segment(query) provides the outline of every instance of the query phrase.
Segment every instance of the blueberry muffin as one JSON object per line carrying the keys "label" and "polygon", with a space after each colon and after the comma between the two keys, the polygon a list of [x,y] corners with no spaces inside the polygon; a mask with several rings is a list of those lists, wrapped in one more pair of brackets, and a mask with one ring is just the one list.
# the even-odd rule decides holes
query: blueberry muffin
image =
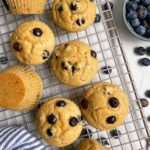
{"label": "blueberry muffin", "polygon": [[56,0],[53,2],[52,11],[53,19],[56,24],[61,28],[67,31],[74,32],[84,30],[90,26],[90,25],[94,23],[95,18],[96,14],[96,5],[94,2],[94,0]]}
{"label": "blueberry muffin", "polygon": [[129,109],[128,98],[126,94],[122,89],[115,85],[114,84],[102,82],[103,83],[98,83],[89,88],[85,93],[82,100],[80,102],[82,112],[85,118],[90,125],[96,128],[101,130],[105,130],[115,128],[123,123],[128,113]]}
{"label": "blueberry muffin", "polygon": [[6,4],[7,8],[9,8],[10,12],[13,14],[39,14],[43,13],[46,2],[46,0],[3,0],[4,4]]}
{"label": "blueberry muffin", "polygon": [[51,59],[51,63],[52,69],[57,78],[63,83],[70,86],[78,87],[86,84],[90,82],[96,74],[98,70],[98,63],[97,56],[96,52],[92,50],[92,48],[88,45],[82,42],[78,41],[73,41],[63,44],[56,50]]}
{"label": "blueberry muffin", "polygon": [[74,142],[80,135],[82,130],[82,125],[83,127],[81,120],[81,112],[77,105],[71,101],[67,99],[63,98],[55,98],[49,100],[40,107],[37,113],[36,120],[39,132],[40,132],[42,137],[48,144],[58,147],[63,147],[68,145]]}
{"label": "blueberry muffin", "polygon": [[41,64],[45,62],[49,59],[52,52],[53,52],[55,41],[54,35],[50,28],[44,23],[40,21],[36,20],[34,21],[30,21],[20,24],[16,29],[11,35],[11,44],[12,50],[19,61],[25,64],[30,64],[34,65]]}
{"label": "blueberry muffin", "polygon": [[76,148],[75,150],[108,150],[96,141],[93,139],[84,139]]}
{"label": "blueberry muffin", "polygon": [[0,107],[8,109],[21,111],[25,112],[30,110],[34,108],[38,103],[40,100],[42,93],[42,81],[38,74],[32,70],[24,67],[22,66],[13,66],[5,71],[0,73]]}

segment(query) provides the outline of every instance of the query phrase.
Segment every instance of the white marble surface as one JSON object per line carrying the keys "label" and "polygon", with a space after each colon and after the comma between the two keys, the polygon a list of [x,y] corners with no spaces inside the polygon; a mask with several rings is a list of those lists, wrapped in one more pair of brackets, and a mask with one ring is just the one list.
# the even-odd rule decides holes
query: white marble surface
{"label": "white marble surface", "polygon": [[[113,12],[116,23],[122,40],[122,42],[124,46],[125,51],[127,55],[128,61],[131,68],[132,73],[134,78],[139,95],[141,98],[145,97],[145,92],[148,88],[150,91],[150,66],[147,67],[141,66],[138,64],[138,60],[142,58],[143,57],[149,57],[150,59],[150,56],[145,55],[141,57],[142,56],[136,56],[138,55],[134,54],[134,48],[139,46],[148,47],[150,46],[150,42],[146,42],[141,40],[137,38],[133,35],[130,32],[125,25],[124,22],[122,15],[122,12],[124,0],[112,0],[112,1],[114,5]],[[143,109],[145,110],[146,116],[150,115],[150,106],[146,108]],[[150,99],[148,99],[149,101],[150,103]]]}

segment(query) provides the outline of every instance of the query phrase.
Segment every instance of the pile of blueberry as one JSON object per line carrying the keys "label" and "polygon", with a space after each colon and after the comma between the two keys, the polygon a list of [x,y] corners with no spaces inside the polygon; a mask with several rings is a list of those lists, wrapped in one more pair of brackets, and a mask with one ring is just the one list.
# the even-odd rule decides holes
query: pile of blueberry
{"label": "pile of blueberry", "polygon": [[143,36],[147,38],[150,38],[150,0],[129,0],[129,2],[127,2],[126,7],[127,12],[126,17],[128,21],[133,28],[135,32],[139,35]]}

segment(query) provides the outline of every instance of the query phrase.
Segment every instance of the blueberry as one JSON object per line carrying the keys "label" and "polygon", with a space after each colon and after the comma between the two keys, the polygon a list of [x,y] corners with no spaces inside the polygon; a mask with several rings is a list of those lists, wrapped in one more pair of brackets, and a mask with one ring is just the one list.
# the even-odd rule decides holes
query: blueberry
{"label": "blueberry", "polygon": [[150,27],[148,28],[147,29],[145,35],[145,37],[150,38]]}
{"label": "blueberry", "polygon": [[134,18],[136,19],[132,19],[130,22],[131,26],[134,27],[141,25],[140,24],[140,22],[138,18]]}
{"label": "blueberry", "polygon": [[148,20],[143,20],[141,23],[141,25],[147,29],[149,26],[148,22],[146,21]]}
{"label": "blueberry", "polygon": [[150,116],[148,116],[147,119],[150,123]]}
{"label": "blueberry", "polygon": [[47,131],[46,131],[48,135],[48,136],[52,136],[52,132],[51,129],[47,129]]}
{"label": "blueberry", "polygon": [[47,121],[51,124],[55,124],[57,121],[57,119],[55,115],[53,114],[52,114],[47,117]]}
{"label": "blueberry", "polygon": [[148,11],[147,17],[147,21],[150,17],[150,11]]}
{"label": "blueberry", "polygon": [[49,58],[50,56],[50,52],[48,50],[44,50],[43,53],[42,57],[44,60]]}
{"label": "blueberry", "polygon": [[39,37],[42,36],[43,33],[41,29],[39,28],[35,28],[34,27],[33,32],[34,35]]}
{"label": "blueberry", "polygon": [[150,0],[141,0],[141,2],[143,5],[147,5],[150,4]]}
{"label": "blueberry", "polygon": [[87,128],[84,128],[82,131],[80,136],[83,138],[91,138],[92,136],[92,130]]}
{"label": "blueberry", "polygon": [[139,60],[139,63],[143,65],[144,66],[149,66],[150,64],[150,59],[146,58],[143,58]]}
{"label": "blueberry", "polygon": [[150,13],[150,3],[147,7],[147,9]]}
{"label": "blueberry", "polygon": [[8,60],[8,58],[6,57],[0,57],[0,64],[4,64],[2,65],[7,64]]}
{"label": "blueberry", "polygon": [[136,11],[131,10],[131,12],[130,10],[127,14],[127,19],[130,19],[128,20],[133,19],[137,18],[137,15]]}
{"label": "blueberry", "polygon": [[97,55],[95,51],[93,50],[91,50],[91,56],[95,58],[97,58]]}
{"label": "blueberry", "polygon": [[81,101],[81,105],[83,109],[87,109],[88,107],[88,101],[86,99],[82,99]]}
{"label": "blueberry", "polygon": [[70,8],[72,11],[76,11],[78,9],[77,4],[73,3],[71,3]]}
{"label": "blueberry", "polygon": [[136,33],[142,36],[143,35],[146,33],[146,28],[140,25],[136,27],[135,30]]}
{"label": "blueberry", "polygon": [[149,98],[150,98],[150,90],[148,90],[145,92],[145,96]]}
{"label": "blueberry", "polygon": [[119,106],[119,102],[117,98],[113,97],[112,96],[109,100],[109,105],[114,108],[118,107]]}
{"label": "blueberry", "polygon": [[150,47],[149,47],[145,50],[147,51],[147,55],[150,55]]}
{"label": "blueberry", "polygon": [[66,106],[66,102],[62,100],[58,101],[56,104],[56,106],[61,107],[65,107]]}
{"label": "blueberry", "polygon": [[96,14],[96,16],[94,22],[95,23],[97,23],[101,21],[101,17],[100,14]]}
{"label": "blueberry", "polygon": [[99,137],[101,138],[97,139],[99,142],[100,140],[100,142],[103,146],[110,145],[108,141],[105,137]]}
{"label": "blueberry", "polygon": [[113,3],[109,1],[110,2],[106,2],[104,6],[104,9],[107,10],[109,9],[109,5],[112,10],[113,8]]}
{"label": "blueberry", "polygon": [[69,122],[70,126],[74,127],[75,126],[77,125],[79,121],[78,120],[76,117],[71,117],[73,118],[70,118]]}
{"label": "blueberry", "polygon": [[148,100],[144,98],[140,99],[140,100],[142,107],[147,107],[149,104]]}
{"label": "blueberry", "polygon": [[121,136],[121,132],[118,130],[115,129],[110,131],[110,135],[116,139],[120,137]]}
{"label": "blueberry", "polygon": [[145,19],[147,17],[148,13],[147,7],[146,9],[144,6],[140,6],[137,10],[137,16],[141,19]]}
{"label": "blueberry", "polygon": [[129,0],[137,3],[140,3],[140,0]]}
{"label": "blueberry", "polygon": [[132,10],[136,10],[138,6],[136,2],[132,1],[128,1],[130,2],[127,2],[126,6],[128,11]]}
{"label": "blueberry", "polygon": [[106,121],[108,124],[114,124],[116,121],[117,120],[115,116],[111,116],[107,118]]}
{"label": "blueberry", "polygon": [[106,74],[108,74],[112,73],[112,69],[111,66],[106,66],[102,68],[102,72]]}
{"label": "blueberry", "polygon": [[18,42],[14,43],[13,49],[14,48],[17,52],[20,52],[22,49],[22,47],[20,43]]}
{"label": "blueberry", "polygon": [[135,48],[134,52],[138,55],[145,55],[146,53],[146,49],[143,47],[139,47]]}

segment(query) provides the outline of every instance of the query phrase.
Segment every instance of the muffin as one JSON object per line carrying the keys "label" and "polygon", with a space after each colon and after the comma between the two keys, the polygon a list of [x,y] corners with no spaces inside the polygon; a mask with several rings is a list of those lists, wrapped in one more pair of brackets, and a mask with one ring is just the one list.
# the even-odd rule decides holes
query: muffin
{"label": "muffin", "polygon": [[99,143],[93,139],[84,139],[76,148],[75,150],[108,150],[104,147]]}
{"label": "muffin", "polygon": [[83,127],[81,120],[81,112],[77,105],[70,100],[63,98],[53,98],[42,104],[37,113],[36,120],[39,132],[40,132],[42,137],[48,144],[58,147],[63,147],[68,145],[74,142],[80,135],[82,130],[82,125]]}
{"label": "muffin", "polygon": [[85,118],[89,124],[97,129],[103,130],[112,129],[117,127],[123,123],[128,113],[129,109],[128,98],[125,92],[120,88],[116,85],[110,83],[102,82],[94,85],[88,89],[87,90],[84,95],[82,100],[80,102],[81,109],[83,114]]}
{"label": "muffin", "polygon": [[8,7],[8,8],[12,14],[39,14],[43,13],[46,2],[46,0],[3,0],[5,4],[6,3]]}
{"label": "muffin", "polygon": [[51,66],[54,73],[59,80],[63,83],[70,86],[78,87],[84,85],[88,83],[93,79],[96,74],[98,70],[98,63],[97,56],[96,52],[92,50],[92,48],[88,45],[82,42],[78,41],[72,41],[61,45],[53,54],[51,60]]}
{"label": "muffin", "polygon": [[34,108],[38,103],[41,97],[42,93],[42,83],[41,79],[37,73],[30,69],[28,69],[22,66],[14,66],[1,73],[0,74],[0,107],[8,109],[21,111],[25,112],[30,110]]}
{"label": "muffin", "polygon": [[84,30],[90,26],[92,23],[93,25],[96,15],[96,5],[94,2],[94,0],[77,0],[79,1],[73,0],[56,0],[53,2],[52,9],[52,13],[53,19],[55,23],[56,24],[61,28],[67,31],[74,32],[76,32]]}
{"label": "muffin", "polygon": [[51,29],[44,23],[40,21],[36,20],[32,21],[30,21],[20,24],[16,29],[11,35],[11,44],[12,50],[16,57],[21,63],[25,64],[36,65],[41,64],[45,62],[49,59],[51,54],[53,51],[55,43],[55,40],[54,35]]}

